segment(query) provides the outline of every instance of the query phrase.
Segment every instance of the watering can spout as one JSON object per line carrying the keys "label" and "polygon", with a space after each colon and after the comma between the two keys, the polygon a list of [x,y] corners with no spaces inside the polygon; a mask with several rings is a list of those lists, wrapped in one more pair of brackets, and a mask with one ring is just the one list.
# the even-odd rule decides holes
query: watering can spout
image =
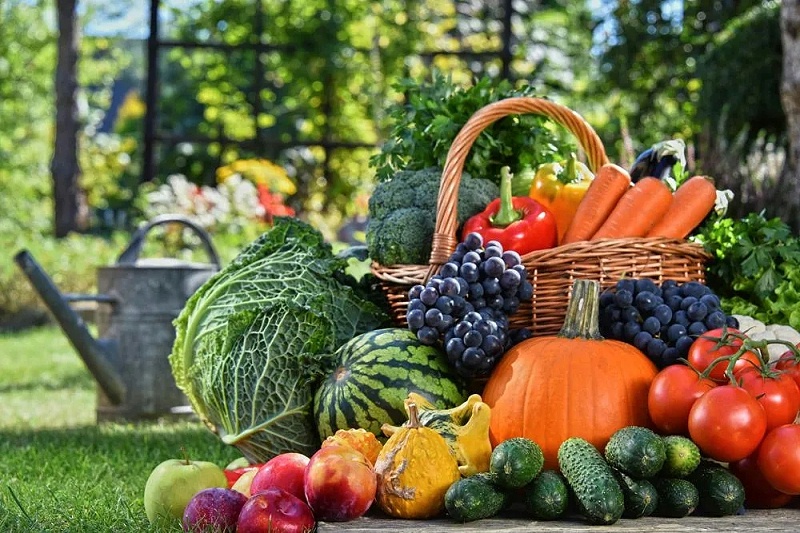
{"label": "watering can spout", "polygon": [[126,390],[125,383],[110,361],[113,355],[111,351],[116,349],[113,343],[95,339],[86,327],[85,323],[69,305],[65,298],[50,278],[27,250],[22,250],[15,255],[14,259],[40,296],[80,356],[110,402],[116,406],[124,401]]}

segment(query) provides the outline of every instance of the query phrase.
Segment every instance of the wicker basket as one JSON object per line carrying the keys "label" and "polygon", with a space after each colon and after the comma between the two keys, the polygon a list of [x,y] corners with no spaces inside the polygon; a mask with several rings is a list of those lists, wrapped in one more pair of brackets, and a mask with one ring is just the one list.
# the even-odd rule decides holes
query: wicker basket
{"label": "wicker basket", "polygon": [[[510,317],[511,327],[530,327],[536,336],[554,334],[559,331],[565,315],[568,296],[575,278],[596,279],[604,287],[611,286],[622,276],[648,278],[660,281],[671,279],[681,282],[705,280],[705,264],[709,257],[701,246],[681,240],[657,238],[626,238],[578,242],[524,255],[522,259],[534,290],[532,301],[523,303],[518,311]],[[577,138],[587,157],[589,167],[594,171],[609,161],[599,136],[582,117],[570,109],[549,100],[527,97],[515,97],[498,101],[481,108],[464,125],[452,143],[446,159],[437,201],[437,214],[430,261],[428,265],[381,265],[373,262],[371,269],[378,279],[389,301],[394,321],[399,326],[405,325],[408,291],[414,284],[424,284],[452,254],[458,242],[456,213],[457,193],[465,161],[472,145],[483,130],[497,120],[511,114],[532,113],[542,115],[562,125]]]}

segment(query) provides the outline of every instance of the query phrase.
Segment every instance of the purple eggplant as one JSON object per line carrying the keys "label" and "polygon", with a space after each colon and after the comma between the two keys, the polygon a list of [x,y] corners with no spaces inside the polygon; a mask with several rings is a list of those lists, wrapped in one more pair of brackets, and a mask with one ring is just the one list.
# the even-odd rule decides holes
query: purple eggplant
{"label": "purple eggplant", "polygon": [[679,176],[675,175],[675,165],[680,164],[680,174],[684,171],[686,165],[684,140],[678,139],[672,139],[657,143],[643,152],[637,157],[629,171],[633,183],[645,177],[654,177],[661,180],[671,179],[675,180]]}

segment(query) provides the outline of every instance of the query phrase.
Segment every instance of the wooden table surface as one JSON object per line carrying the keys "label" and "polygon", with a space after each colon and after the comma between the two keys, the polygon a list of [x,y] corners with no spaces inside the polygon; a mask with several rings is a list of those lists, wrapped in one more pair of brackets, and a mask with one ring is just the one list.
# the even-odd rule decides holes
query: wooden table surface
{"label": "wooden table surface", "polygon": [[521,516],[505,515],[501,517],[481,520],[463,524],[444,518],[424,521],[391,519],[374,516],[363,517],[354,521],[339,523],[319,522],[318,533],[349,533],[383,531],[394,533],[418,533],[470,531],[534,533],[539,532],[585,532],[628,531],[665,533],[714,532],[737,533],[741,532],[758,533],[771,531],[800,532],[800,508],[785,508],[773,510],[747,510],[743,514],[719,518],[696,516],[674,519],[649,517],[637,519],[622,519],[610,526],[594,526],[582,521],[578,517],[553,522],[535,521]]}

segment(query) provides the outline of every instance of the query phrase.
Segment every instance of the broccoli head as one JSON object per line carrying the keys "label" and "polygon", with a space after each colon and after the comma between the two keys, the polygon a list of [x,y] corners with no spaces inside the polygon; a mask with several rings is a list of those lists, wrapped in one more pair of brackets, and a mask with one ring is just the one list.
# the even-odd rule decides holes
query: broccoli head
{"label": "broccoli head", "polygon": [[371,257],[380,264],[388,265],[401,264],[425,264],[430,258],[434,226],[434,221],[431,212],[412,207],[397,209],[382,220],[370,220],[367,229],[367,244]]}
{"label": "broccoli head", "polygon": [[[367,232],[367,245],[371,257],[380,264],[423,264],[429,259],[433,232],[437,210],[437,203],[442,171],[434,166],[420,170],[406,170],[395,173],[390,181],[379,182],[369,201],[369,220]],[[459,190],[457,220],[459,226],[470,217],[483,210],[488,203],[499,196],[498,186],[489,180],[472,177],[464,172],[461,179]]]}

